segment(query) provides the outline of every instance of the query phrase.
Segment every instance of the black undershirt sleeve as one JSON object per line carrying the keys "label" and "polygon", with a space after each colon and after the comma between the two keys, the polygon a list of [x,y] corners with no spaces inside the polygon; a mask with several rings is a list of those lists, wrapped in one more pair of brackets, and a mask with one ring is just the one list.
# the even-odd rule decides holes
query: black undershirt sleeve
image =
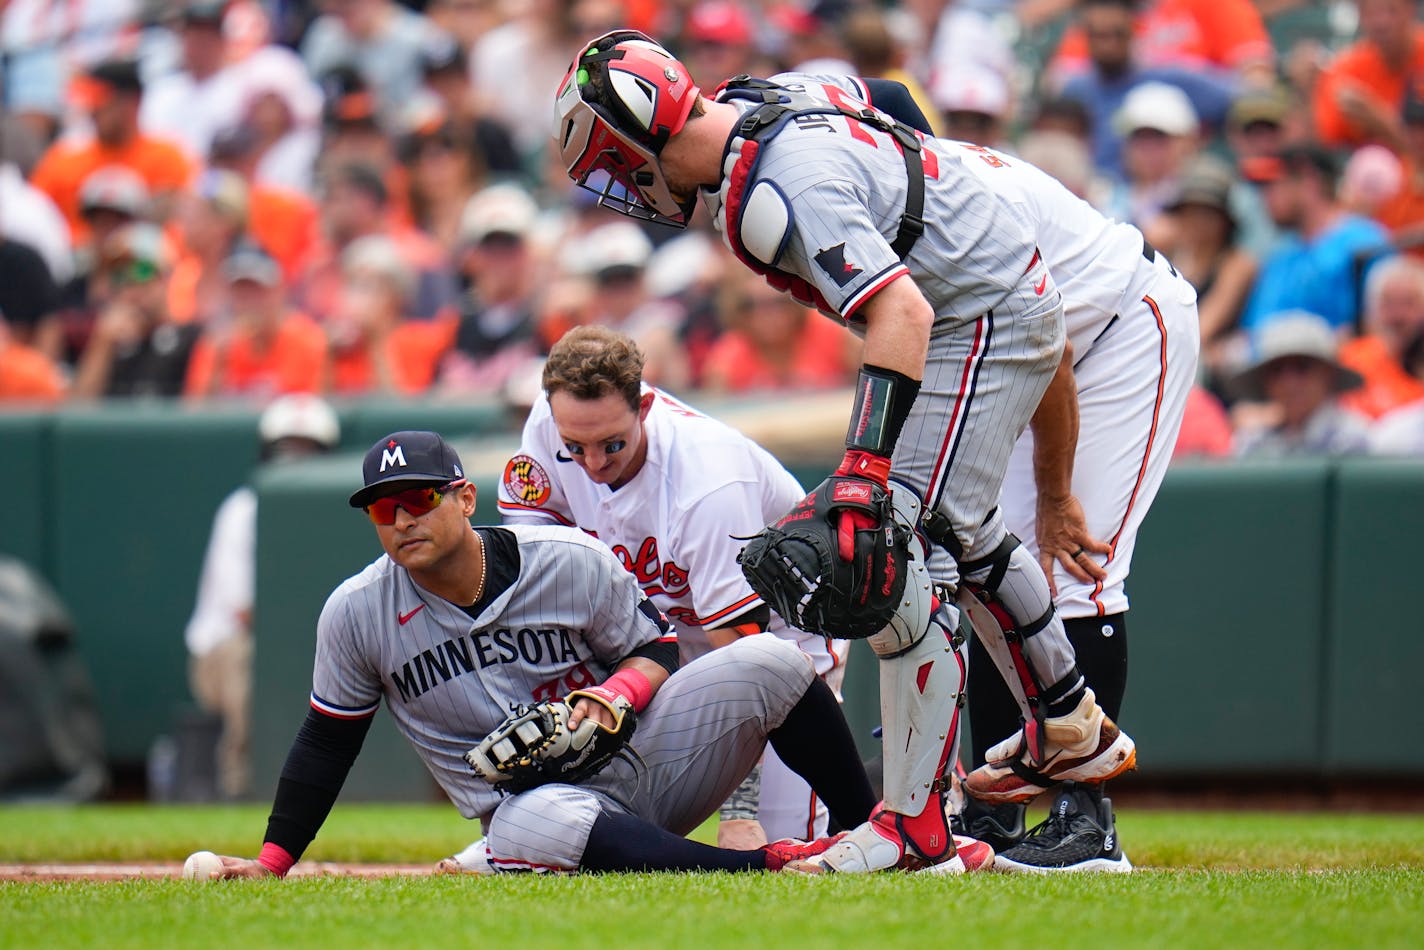
{"label": "black undershirt sleeve", "polygon": [[308,714],[292,745],[280,776],[264,841],[279,845],[295,859],[299,858],[315,836],[328,815],[361,748],[373,718],[340,719],[322,714],[313,709]]}
{"label": "black undershirt sleeve", "polygon": [[663,667],[670,674],[676,673],[680,664],[678,646],[676,641],[659,641],[650,642],[630,652],[625,659],[636,657],[648,659]]}
{"label": "black undershirt sleeve", "polygon": [[724,627],[739,627],[750,624],[756,625],[762,633],[768,629],[771,618],[771,610],[767,604],[763,603],[744,612],[725,624],[718,625]]}

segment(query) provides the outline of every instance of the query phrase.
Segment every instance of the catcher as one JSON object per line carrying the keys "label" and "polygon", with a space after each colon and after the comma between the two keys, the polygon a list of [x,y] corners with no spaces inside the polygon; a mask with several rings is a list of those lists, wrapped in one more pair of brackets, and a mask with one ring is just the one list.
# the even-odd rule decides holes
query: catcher
{"label": "catcher", "polygon": [[435,432],[402,431],[381,439],[364,456],[364,486],[350,498],[373,522],[386,554],[336,588],[319,617],[312,703],[281,772],[261,854],[255,859],[223,857],[222,878],[285,875],[318,832],[354,762],[381,698],[440,786],[464,817],[481,820],[483,865],[498,871],[775,870],[822,852],[832,840],[774,842],[748,852],[718,849],[682,837],[711,815],[759,759],[768,740],[787,764],[810,783],[839,822],[850,828],[866,819],[875,801],[835,696],[793,644],[771,637],[749,637],[678,669],[676,638],[610,549],[577,529],[554,526],[472,527],[475,495],[455,451]]}

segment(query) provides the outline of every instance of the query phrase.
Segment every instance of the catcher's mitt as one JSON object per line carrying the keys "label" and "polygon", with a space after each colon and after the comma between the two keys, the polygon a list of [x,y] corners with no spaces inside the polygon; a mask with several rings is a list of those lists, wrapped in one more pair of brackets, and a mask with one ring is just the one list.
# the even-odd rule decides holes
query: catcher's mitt
{"label": "catcher's mitt", "polygon": [[[636,714],[627,698],[607,690],[578,690],[562,700],[544,701],[531,706],[515,705],[509,717],[463,757],[477,775],[494,786],[512,794],[552,782],[575,784],[598,772],[623,751],[636,728]],[[613,729],[587,717],[572,731],[567,727],[574,702],[583,697],[605,706],[616,720]]]}
{"label": "catcher's mitt", "polygon": [[833,474],[783,518],[754,536],[737,557],[749,585],[789,623],[806,631],[841,638],[865,638],[880,632],[894,615],[905,586],[908,569],[910,530],[894,521],[888,492],[873,480]]}

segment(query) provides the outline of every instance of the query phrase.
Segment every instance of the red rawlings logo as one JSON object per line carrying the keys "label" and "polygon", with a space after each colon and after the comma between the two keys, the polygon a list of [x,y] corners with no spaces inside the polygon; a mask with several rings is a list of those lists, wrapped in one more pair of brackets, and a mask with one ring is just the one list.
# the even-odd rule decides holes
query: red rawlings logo
{"label": "red rawlings logo", "polygon": [[868,484],[846,481],[835,484],[832,496],[832,502],[858,502],[868,504],[872,501],[872,486]]}

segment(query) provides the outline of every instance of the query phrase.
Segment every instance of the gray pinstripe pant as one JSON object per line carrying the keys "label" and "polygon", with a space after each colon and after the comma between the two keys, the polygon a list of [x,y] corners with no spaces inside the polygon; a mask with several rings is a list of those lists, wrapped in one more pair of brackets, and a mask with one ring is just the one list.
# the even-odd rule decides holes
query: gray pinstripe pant
{"label": "gray pinstripe pant", "polygon": [[709,818],[761,757],[769,731],[779,726],[809,687],[815,674],[808,658],[792,644],[770,635],[746,637],[696,660],[670,677],[641,716],[632,744],[643,762],[616,760],[584,785],[550,784],[507,798],[495,811],[486,831],[493,865],[502,870],[572,870],[578,866],[593,823],[603,809],[636,816],[683,836]]}

